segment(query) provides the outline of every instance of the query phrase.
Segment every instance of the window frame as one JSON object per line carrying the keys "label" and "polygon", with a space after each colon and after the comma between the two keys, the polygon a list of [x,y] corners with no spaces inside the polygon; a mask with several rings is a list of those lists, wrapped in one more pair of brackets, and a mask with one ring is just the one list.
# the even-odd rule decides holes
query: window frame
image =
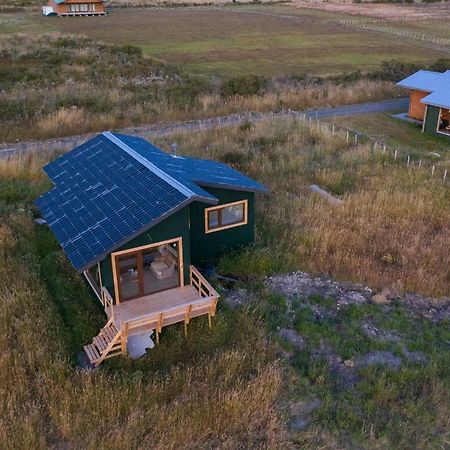
{"label": "window frame", "polygon": [[[439,112],[436,131],[439,134],[446,136],[450,136],[450,132],[442,131],[440,129],[440,125],[442,118],[443,109],[448,109],[446,108],[439,108]],[[450,109],[447,110],[450,112]]]}
{"label": "window frame", "polygon": [[[205,234],[207,234],[224,230],[241,226],[248,225],[248,199],[243,199],[245,200],[241,200],[229,203],[223,204],[218,205],[213,207],[205,208],[204,212]],[[243,220],[235,223],[225,225],[221,225],[221,215],[220,210],[236,205],[243,205],[244,211]],[[219,226],[212,228],[209,225],[209,212],[219,211],[218,218]]]}

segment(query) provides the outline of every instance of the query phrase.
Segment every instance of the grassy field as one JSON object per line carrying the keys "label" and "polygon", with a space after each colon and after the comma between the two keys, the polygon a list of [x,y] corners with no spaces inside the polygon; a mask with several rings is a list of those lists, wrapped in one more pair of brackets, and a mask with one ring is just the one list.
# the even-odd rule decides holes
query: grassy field
{"label": "grassy field", "polygon": [[[408,169],[386,156],[372,154],[369,147],[346,144],[345,135],[332,135],[323,128],[302,122],[276,121],[228,130],[218,130],[177,137],[180,153],[222,160],[268,184],[272,194],[257,199],[257,241],[253,246],[226,256],[217,264],[221,273],[245,279],[242,285],[254,299],[248,308],[233,310],[222,302],[211,333],[202,319],[191,321],[189,339],[184,340],[182,327],[173,327],[164,332],[161,346],[137,362],[120,358],[108,361],[100,371],[91,375],[74,369],[77,353],[105,321],[81,277],[75,274],[48,229],[34,226],[32,200],[50,184],[40,168],[53,154],[0,162],[0,250],[0,300],[2,305],[0,341],[0,378],[5,389],[0,390],[0,441],[8,448],[108,448],[113,440],[115,448],[191,449],[196,448],[367,448],[445,448],[450,434],[448,322],[414,318],[400,303],[387,308],[374,305],[349,305],[332,314],[334,300],[315,297],[296,305],[289,316],[283,298],[268,291],[262,281],[265,273],[300,269],[332,273],[335,277],[362,281],[376,287],[389,286],[435,294],[449,292],[448,254],[447,250],[450,187],[430,178],[424,171]],[[403,357],[403,347],[424,353],[428,364],[405,363],[398,372],[378,365],[357,370],[358,384],[344,389],[325,356],[317,357],[317,350],[329,347],[342,359],[353,359],[373,350],[391,351]],[[290,323],[306,340],[305,349],[294,351],[274,338],[278,329]],[[319,403],[304,429],[293,432],[288,426],[293,409],[318,399]],[[361,333],[361,323],[369,320],[401,338],[390,342],[379,342]],[[314,182],[344,198],[344,204],[334,207],[307,193],[306,185]],[[317,319],[316,308],[329,312]],[[289,359],[278,358],[279,352],[292,354]]]}
{"label": "grassy field", "polygon": [[[16,36],[1,44],[2,58],[0,65],[0,111],[2,118],[0,125],[0,140],[10,142],[19,139],[40,139],[164,121],[184,120],[194,117],[209,117],[244,111],[267,111],[290,107],[297,109],[361,102],[397,96],[399,92],[391,82],[359,80],[342,83],[327,81],[302,79],[285,84],[281,83],[271,86],[269,82],[256,77],[240,79],[228,85],[226,92],[207,79],[180,72],[155,59],[144,57],[139,47],[106,45],[87,38],[55,34],[38,37]],[[97,87],[93,89],[93,78]]]}
{"label": "grassy field", "polygon": [[397,59],[407,62],[427,63],[446,55],[438,51],[421,47],[417,44],[378,34],[351,30],[332,23],[332,19],[341,16],[317,11],[304,11],[287,7],[246,7],[216,9],[212,8],[136,9],[113,10],[107,17],[66,20],[44,17],[38,13],[23,13],[1,16],[0,34],[16,32],[57,31],[64,33],[80,33],[109,43],[138,45],[147,54],[197,74],[225,77],[247,74],[255,74],[268,76],[309,73],[320,74],[333,74],[359,69],[369,71],[379,67],[382,61]]}
{"label": "grassy field", "polygon": [[444,137],[422,134],[420,126],[408,122],[393,118],[388,113],[378,113],[347,117],[337,117],[333,119],[333,123],[358,131],[374,138],[379,142],[385,142],[392,148],[402,149],[403,155],[409,151],[412,154],[424,156],[428,152],[436,152],[445,156],[448,154],[449,146],[448,139]]}

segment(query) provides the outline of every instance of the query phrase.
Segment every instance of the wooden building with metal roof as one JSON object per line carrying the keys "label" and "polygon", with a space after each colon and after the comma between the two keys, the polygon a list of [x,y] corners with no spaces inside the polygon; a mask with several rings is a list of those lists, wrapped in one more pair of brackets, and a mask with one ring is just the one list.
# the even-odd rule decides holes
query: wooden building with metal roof
{"label": "wooden building with metal roof", "polygon": [[219,295],[195,266],[231,250],[251,243],[254,238],[254,204],[256,192],[266,192],[267,188],[225,164],[166,153],[143,139],[135,136],[104,132],[71,151],[43,168],[54,184],[53,188],[34,202],[75,269],[84,275],[105,309],[107,324],[85,349],[91,363],[96,366],[109,357],[127,352],[128,339],[137,334],[156,332],[157,343],[163,326],[184,321],[186,333],[188,323],[194,316],[207,315],[210,323],[215,313]]}

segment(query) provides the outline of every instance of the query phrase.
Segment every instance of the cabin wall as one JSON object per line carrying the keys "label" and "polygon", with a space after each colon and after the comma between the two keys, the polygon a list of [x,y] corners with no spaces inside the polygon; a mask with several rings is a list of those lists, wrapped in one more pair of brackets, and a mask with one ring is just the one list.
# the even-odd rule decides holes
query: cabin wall
{"label": "cabin wall", "polygon": [[410,100],[409,107],[408,116],[413,119],[423,121],[425,116],[426,105],[420,101],[430,93],[421,91],[412,90],[410,94]]}
{"label": "cabin wall", "polygon": [[82,12],[77,12],[77,14],[83,15],[83,14],[87,15],[92,14],[100,14],[106,12],[105,4],[103,2],[88,0],[85,1],[81,0],[77,2],[72,1],[65,3],[57,3],[52,0],[49,0],[48,5],[52,7],[54,12],[59,15],[63,15],[71,13],[70,6],[68,5],[73,5],[77,4],[82,5],[88,4],[95,5],[95,11]]}
{"label": "cabin wall", "polygon": [[437,130],[440,112],[440,109],[437,107],[429,105],[427,109],[426,118],[425,116],[424,132],[433,134],[437,134]]}
{"label": "cabin wall", "polygon": [[203,203],[195,202],[190,205],[191,256],[193,264],[203,265],[209,260],[231,250],[251,243],[254,239],[254,193],[239,191],[210,188],[203,188],[219,199],[219,204],[224,204],[246,199],[248,200],[248,223],[245,225],[209,233],[205,234],[205,209],[211,206]]}
{"label": "cabin wall", "polygon": [[[191,263],[189,223],[189,207],[186,207],[161,222],[149,230],[138,236],[115,251],[130,249],[179,237],[182,237],[183,247],[183,256],[184,274],[185,284],[189,283],[189,267]],[[102,283],[108,290],[114,298],[114,285],[112,271],[112,260],[110,254],[100,263],[101,269]]]}

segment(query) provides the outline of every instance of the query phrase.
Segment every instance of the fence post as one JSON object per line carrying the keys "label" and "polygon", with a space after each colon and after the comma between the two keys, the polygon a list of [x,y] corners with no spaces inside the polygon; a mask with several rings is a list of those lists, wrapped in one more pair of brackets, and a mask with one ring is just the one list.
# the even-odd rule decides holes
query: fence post
{"label": "fence post", "polygon": [[434,175],[435,169],[435,165],[432,166],[431,176],[433,177]]}
{"label": "fence post", "polygon": [[408,155],[407,160],[407,166],[411,165],[410,164],[410,155]]}
{"label": "fence post", "polygon": [[447,169],[445,169],[444,176],[443,175],[443,180],[445,183],[447,176]]}
{"label": "fence post", "polygon": [[349,131],[346,132],[346,138],[348,144],[349,141]]}
{"label": "fence post", "polygon": [[394,157],[395,162],[397,159],[398,150],[396,149],[395,148]]}

